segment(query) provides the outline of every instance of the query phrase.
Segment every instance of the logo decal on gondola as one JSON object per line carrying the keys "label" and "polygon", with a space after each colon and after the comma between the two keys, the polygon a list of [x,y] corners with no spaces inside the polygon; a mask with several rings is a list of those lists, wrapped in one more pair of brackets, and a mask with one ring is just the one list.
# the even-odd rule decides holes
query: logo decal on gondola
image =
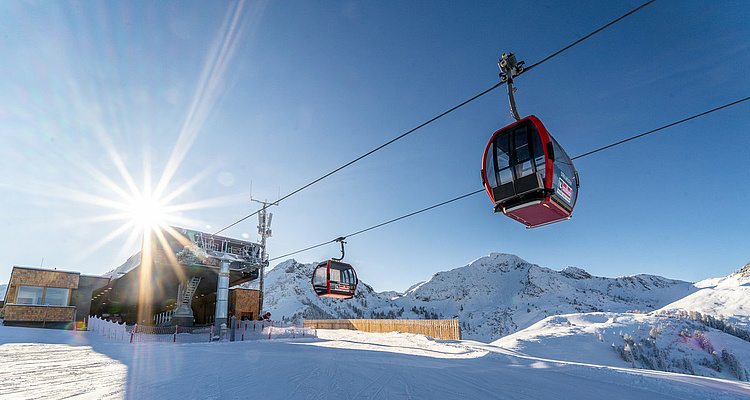
{"label": "logo decal on gondola", "polygon": [[561,172],[561,176],[558,182],[559,182],[557,190],[558,195],[571,204],[572,198],[572,187],[565,181],[568,180],[566,175]]}
{"label": "logo decal on gondola", "polygon": [[350,290],[350,287],[345,285],[340,285],[339,284],[338,289],[343,290]]}

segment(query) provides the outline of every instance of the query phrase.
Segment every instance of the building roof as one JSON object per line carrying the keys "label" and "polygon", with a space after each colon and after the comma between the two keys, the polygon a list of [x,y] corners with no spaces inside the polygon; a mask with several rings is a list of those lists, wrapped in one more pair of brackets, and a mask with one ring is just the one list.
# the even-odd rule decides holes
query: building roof
{"label": "building roof", "polygon": [[81,275],[81,273],[76,271],[70,271],[58,269],[56,267],[50,268],[33,267],[29,266],[20,266],[14,265],[13,268],[16,269],[36,270],[41,271],[46,271],[57,272],[74,274]]}

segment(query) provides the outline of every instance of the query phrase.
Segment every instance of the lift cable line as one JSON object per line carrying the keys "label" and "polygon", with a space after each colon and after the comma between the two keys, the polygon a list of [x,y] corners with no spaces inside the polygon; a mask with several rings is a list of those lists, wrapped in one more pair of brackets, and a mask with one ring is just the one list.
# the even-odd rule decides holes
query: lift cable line
{"label": "lift cable line", "polygon": [[[477,194],[485,191],[485,187],[481,189],[434,205],[390,220],[355,232],[348,235],[344,236],[279,256],[269,259],[272,261],[307,251],[351,237],[392,223],[448,204]],[[572,160],[578,159],[645,136],[676,125],[695,119],[734,105],[750,100],[750,96],[745,98],[735,101],[672,123],[663,126],[597,149],[588,152],[572,158]]]}
{"label": "lift cable line", "polygon": [[484,191],[484,188],[455,198],[454,198],[408,214],[389,220],[355,232],[348,235],[344,236],[328,241],[299,250],[276,257],[269,260],[272,261],[319,247],[361,234],[366,232],[401,220],[436,208],[462,199],[479,193]]}
{"label": "lift cable line", "polygon": [[[505,81],[501,81],[488,89],[421,124],[411,129],[370,151],[339,167],[278,199],[275,203],[277,204],[286,199],[317,183],[330,176],[393,143],[454,111],[479,98],[506,83]],[[527,71],[543,63],[556,56],[627,17],[631,15],[657,0],[651,0],[603,26],[571,44],[536,63],[523,69],[522,73]],[[236,225],[257,214],[261,210],[258,210],[228,225],[213,233],[212,235],[216,235]]]}
{"label": "lift cable line", "polygon": [[574,160],[584,157],[615,146],[625,143],[662,130],[706,115],[737,104],[750,100],[750,96],[715,108],[692,116],[681,120],[652,130],[626,139],[588,152],[572,158]]}
{"label": "lift cable line", "polygon": [[[504,82],[499,82],[490,88],[482,92],[425,122],[398,136],[370,151],[341,166],[297,189],[273,202],[277,204],[286,199],[317,183],[328,177],[353,164],[410,134],[471,102],[488,93],[504,84]],[[257,214],[261,210],[258,210],[213,233],[215,235]]]}
{"label": "lift cable line", "polygon": [[638,7],[616,19],[596,30],[567,46],[549,56],[538,62],[528,67],[524,67],[524,72],[530,70],[539,65],[560,54],[576,45],[592,36],[613,25],[623,19],[646,7],[657,0],[650,0]]}

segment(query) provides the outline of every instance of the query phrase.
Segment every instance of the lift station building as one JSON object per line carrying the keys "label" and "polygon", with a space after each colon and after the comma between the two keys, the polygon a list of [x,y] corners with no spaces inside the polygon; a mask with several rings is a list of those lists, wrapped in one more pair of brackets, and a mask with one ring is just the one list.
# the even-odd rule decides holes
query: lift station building
{"label": "lift station building", "polygon": [[89,314],[132,324],[163,324],[187,326],[225,323],[230,313],[239,318],[255,319],[260,315],[261,293],[256,290],[230,288],[259,278],[262,267],[267,265],[267,258],[260,244],[177,227],[165,227],[151,234],[152,240],[120,266],[100,276],[90,276],[72,272],[26,267],[14,267],[5,298],[5,324],[30,326],[46,324],[50,316],[49,304],[45,304],[45,294],[54,301],[53,309],[57,325],[83,320]]}

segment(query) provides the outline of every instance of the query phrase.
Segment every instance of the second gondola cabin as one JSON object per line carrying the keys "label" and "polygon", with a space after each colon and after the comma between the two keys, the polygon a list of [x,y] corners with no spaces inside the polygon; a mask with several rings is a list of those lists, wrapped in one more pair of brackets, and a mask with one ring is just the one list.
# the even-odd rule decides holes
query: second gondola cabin
{"label": "second gondola cabin", "polygon": [[528,116],[494,133],[485,150],[482,163],[482,177],[485,189],[495,205],[494,212],[500,212],[526,225],[530,228],[548,224],[570,218],[576,202],[579,183],[577,173],[568,155],[546,129],[536,116]]}
{"label": "second gondola cabin", "polygon": [[358,282],[356,272],[351,265],[339,261],[329,260],[318,264],[313,272],[311,281],[314,290],[319,297],[324,297],[344,299],[349,299],[354,296]]}

